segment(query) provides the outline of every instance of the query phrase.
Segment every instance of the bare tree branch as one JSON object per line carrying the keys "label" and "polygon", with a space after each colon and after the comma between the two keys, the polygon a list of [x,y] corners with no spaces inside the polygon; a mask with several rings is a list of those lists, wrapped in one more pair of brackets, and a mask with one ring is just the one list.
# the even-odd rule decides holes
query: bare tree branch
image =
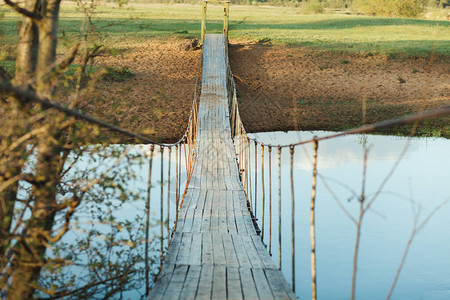
{"label": "bare tree branch", "polygon": [[396,286],[399,277],[402,270],[408,254],[411,246],[418,232],[423,229],[424,226],[428,223],[432,216],[450,201],[450,199],[447,199],[435,207],[422,222],[418,226],[419,215],[420,211],[415,214],[414,219],[414,225],[405,249],[399,266],[397,270],[395,278],[392,284],[389,292],[386,298],[386,300],[390,299]]}
{"label": "bare tree branch", "polygon": [[4,0],[6,4],[20,14],[21,14],[34,20],[41,20],[42,18],[42,16],[41,15],[30,11],[21,7],[16,3],[9,0]]}

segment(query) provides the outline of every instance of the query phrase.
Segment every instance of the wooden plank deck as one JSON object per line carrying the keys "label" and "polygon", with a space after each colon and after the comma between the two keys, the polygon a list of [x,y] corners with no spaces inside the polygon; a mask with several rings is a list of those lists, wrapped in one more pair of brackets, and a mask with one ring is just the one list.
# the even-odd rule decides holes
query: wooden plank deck
{"label": "wooden plank deck", "polygon": [[224,36],[220,34],[207,34],[203,46],[202,90],[200,98],[198,131],[196,145],[197,159],[192,178],[184,201],[179,213],[179,221],[161,271],[147,299],[296,299],[284,276],[270,258],[254,228],[239,179],[235,153],[231,133],[227,100]]}

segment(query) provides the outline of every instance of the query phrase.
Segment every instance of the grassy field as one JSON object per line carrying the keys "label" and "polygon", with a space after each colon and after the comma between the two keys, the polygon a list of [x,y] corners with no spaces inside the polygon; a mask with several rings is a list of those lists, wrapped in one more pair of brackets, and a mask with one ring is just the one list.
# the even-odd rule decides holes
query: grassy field
{"label": "grassy field", "polygon": [[[434,48],[437,55],[450,56],[450,22],[446,21],[415,19],[374,17],[340,14],[302,15],[299,8],[253,6],[238,6],[232,5],[230,15],[230,39],[239,42],[268,42],[281,45],[299,46],[332,51],[347,51],[357,53],[410,56],[427,56]],[[141,38],[165,38],[169,37],[190,38],[199,37],[201,10],[200,5],[180,4],[135,4],[121,7],[111,4],[101,4],[96,8],[93,20],[97,33],[109,44],[137,42]],[[74,2],[63,2],[60,26],[61,38],[67,42],[72,37],[77,37],[83,24],[83,15]],[[15,46],[18,19],[17,15],[4,7],[0,7],[1,52],[12,53]],[[208,32],[220,31],[222,27],[223,9],[220,5],[208,5]]]}

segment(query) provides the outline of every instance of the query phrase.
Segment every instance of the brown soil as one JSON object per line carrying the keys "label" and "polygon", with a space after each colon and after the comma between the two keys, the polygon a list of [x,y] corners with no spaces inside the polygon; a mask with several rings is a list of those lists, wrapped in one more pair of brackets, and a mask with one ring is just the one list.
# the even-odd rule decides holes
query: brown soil
{"label": "brown soil", "polygon": [[95,93],[95,97],[88,104],[83,107],[84,111],[97,117],[111,122],[134,132],[140,133],[144,131],[152,140],[167,142],[177,141],[183,134],[186,129],[192,104],[195,88],[195,83],[201,50],[185,50],[186,45],[178,40],[169,40],[164,42],[152,40],[127,46],[121,46],[119,55],[96,58],[96,64],[118,67],[124,67],[130,70],[133,76],[124,80],[101,81]]}
{"label": "brown soil", "polygon": [[[449,58],[430,59],[422,58],[407,58],[392,59],[382,56],[362,56],[354,54],[345,54],[321,52],[298,48],[278,47],[266,45],[250,45],[232,44],[230,54],[230,61],[241,100],[240,111],[245,126],[250,132],[299,129],[308,130],[320,129],[327,130],[339,130],[363,124],[363,99],[366,103],[366,122],[370,123],[418,111],[423,105],[427,108],[450,104],[450,69]],[[440,127],[443,123],[449,131],[450,117],[437,121],[429,126]]]}
{"label": "brown soil", "polygon": [[[450,66],[448,57],[432,60],[423,58],[394,60],[379,56],[362,57],[358,55],[330,53],[294,48],[252,44],[231,44],[230,59],[238,89],[241,115],[246,128],[249,132],[304,129],[342,130],[363,123],[363,99],[366,100],[366,122],[374,122],[419,110],[424,100],[427,108],[450,103]],[[172,39],[163,42],[152,40],[120,46],[119,55],[96,58],[95,64],[128,68],[135,75],[124,80],[101,81],[92,98],[82,105],[82,111],[135,132],[150,131],[149,136],[156,141],[174,142],[182,136],[186,127],[193,98],[200,50],[186,50],[186,41]],[[450,128],[450,117],[429,125],[430,129]]]}

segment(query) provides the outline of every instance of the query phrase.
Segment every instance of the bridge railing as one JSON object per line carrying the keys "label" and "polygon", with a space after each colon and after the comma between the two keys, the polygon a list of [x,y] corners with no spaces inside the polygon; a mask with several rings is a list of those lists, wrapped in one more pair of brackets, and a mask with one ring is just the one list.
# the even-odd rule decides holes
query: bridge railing
{"label": "bridge railing", "polygon": [[202,3],[202,9],[201,30],[201,34],[200,45],[202,45],[204,40],[204,36],[206,32],[207,14],[207,4],[210,3],[222,3],[224,6],[224,13],[223,30],[223,34],[227,37],[228,37],[229,17],[229,6],[231,2],[231,0],[203,0]]}
{"label": "bridge railing", "polygon": [[[296,222],[295,213],[296,196],[294,192],[294,154],[299,148],[310,144],[313,150],[312,169],[312,182],[310,204],[310,230],[312,298],[316,300],[317,290],[316,282],[315,211],[317,176],[323,179],[317,169],[318,148],[321,141],[332,139],[352,134],[359,134],[371,132],[384,128],[413,123],[413,129],[411,133],[413,135],[418,122],[436,117],[450,115],[450,106],[444,106],[440,108],[421,112],[404,117],[382,121],[377,123],[365,125],[345,131],[321,137],[315,137],[309,140],[283,145],[268,144],[248,135],[240,115],[236,86],[230,64],[228,53],[228,40],[226,39],[225,49],[226,53],[227,77],[227,86],[230,116],[231,131],[234,142],[241,183],[247,196],[248,205],[256,228],[261,237],[262,241],[268,245],[268,251],[272,256],[272,234],[273,222],[277,222],[278,242],[278,263],[280,270],[282,265],[282,234],[281,225],[282,221],[281,204],[286,202],[282,201],[281,162],[282,152],[287,151],[289,156],[290,176],[289,180],[290,188],[289,196],[291,220],[291,232],[286,234],[291,235],[291,255],[292,287],[295,292],[295,238]],[[272,169],[272,161],[273,151],[278,164],[278,183],[272,183]],[[265,154],[268,155],[268,182],[265,178]],[[272,220],[272,210],[278,205],[278,220]],[[272,188],[278,188],[278,199],[272,199]],[[365,202],[361,209],[367,210],[374,200]],[[398,164],[395,164],[389,174],[393,173]],[[352,290],[354,291],[355,280],[353,277]],[[266,212],[267,200],[269,212]],[[406,150],[400,156],[399,162]],[[377,198],[377,194],[370,199]],[[268,216],[269,220],[264,219]]]}

